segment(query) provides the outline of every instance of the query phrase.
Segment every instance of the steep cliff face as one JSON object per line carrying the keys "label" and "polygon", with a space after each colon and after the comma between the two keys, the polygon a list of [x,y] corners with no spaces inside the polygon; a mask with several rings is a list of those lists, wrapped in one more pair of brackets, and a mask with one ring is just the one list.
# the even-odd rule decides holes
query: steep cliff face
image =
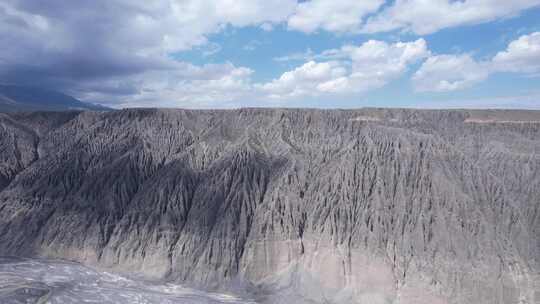
{"label": "steep cliff face", "polygon": [[242,288],[268,302],[363,303],[535,303],[540,300],[540,112],[528,111],[431,111],[374,109],[346,110],[247,109],[227,111],[169,110],[146,109],[99,113],[94,112],[0,116],[0,253],[59,257],[214,289]]}

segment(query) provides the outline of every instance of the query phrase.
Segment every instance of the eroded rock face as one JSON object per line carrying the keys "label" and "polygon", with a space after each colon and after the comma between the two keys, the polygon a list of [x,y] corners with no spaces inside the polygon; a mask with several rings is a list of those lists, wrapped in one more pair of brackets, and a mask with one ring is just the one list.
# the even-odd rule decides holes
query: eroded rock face
{"label": "eroded rock face", "polygon": [[0,253],[58,257],[213,289],[245,290],[268,302],[363,303],[537,303],[540,299],[540,113],[532,111],[431,111],[374,109],[344,110],[247,109],[224,111],[140,109],[101,113],[51,114],[51,124],[42,115],[0,115]]}

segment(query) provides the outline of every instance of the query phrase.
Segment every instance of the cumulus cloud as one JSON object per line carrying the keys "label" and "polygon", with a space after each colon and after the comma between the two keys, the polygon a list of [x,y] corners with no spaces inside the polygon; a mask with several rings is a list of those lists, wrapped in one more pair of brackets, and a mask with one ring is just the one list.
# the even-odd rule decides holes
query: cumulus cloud
{"label": "cumulus cloud", "polygon": [[291,71],[285,72],[277,79],[265,84],[257,85],[257,88],[267,93],[270,97],[277,98],[295,97],[308,95],[315,96],[322,90],[321,88],[343,77],[347,71],[339,62],[328,62],[318,63],[314,61],[310,61]]}
{"label": "cumulus cloud", "polygon": [[[215,107],[230,104],[239,100],[261,100],[268,97],[281,99],[329,94],[357,94],[381,87],[404,74],[414,64],[430,56],[425,40],[393,43],[371,40],[359,45],[349,45],[316,53],[311,50],[274,59],[278,61],[298,61],[297,67],[266,83],[253,83],[251,69],[227,62],[197,65],[175,59],[185,50],[198,50],[204,58],[220,52],[222,46],[207,40],[211,35],[235,27],[255,26],[270,32],[277,26],[284,25],[291,30],[309,33],[323,31],[338,33],[376,32],[394,30],[406,30],[420,34],[434,32],[442,28],[478,23],[511,16],[539,4],[540,0],[499,1],[495,0],[432,1],[410,0],[384,1],[280,0],[168,0],[135,2],[126,0],[62,1],[3,0],[0,4],[0,79],[4,83],[35,85],[63,91],[85,100],[115,106],[170,106]],[[539,33],[520,37],[486,64],[466,55],[446,56],[436,55],[429,58],[415,75],[413,81],[419,91],[440,91],[466,88],[484,79],[492,72],[539,73]],[[259,45],[254,41],[245,45],[244,50],[252,50]],[[462,66],[468,73],[459,73],[449,67],[453,65],[457,68]]]}
{"label": "cumulus cloud", "polygon": [[241,67],[236,67],[231,64],[223,64],[219,65],[207,65],[195,68],[204,74],[209,74],[209,77],[197,77],[193,79],[188,79],[183,75],[176,73],[167,75],[160,73],[153,75],[143,75],[139,76],[134,80],[140,82],[139,90],[138,94],[131,95],[127,98],[124,98],[120,106],[125,107],[155,106],[164,107],[174,107],[180,104],[186,107],[208,108],[223,107],[227,107],[229,103],[234,101],[241,97],[247,96],[251,90],[251,82],[250,75],[254,72],[250,69]]}
{"label": "cumulus cloud", "polygon": [[532,73],[536,73],[540,72],[540,32],[535,32],[528,35],[523,35],[518,39],[511,42],[506,50],[498,53],[493,59],[494,70],[502,71]]}
{"label": "cumulus cloud", "polygon": [[118,77],[86,82],[79,90],[80,97],[86,100],[100,100],[103,104],[120,107],[178,107],[178,106],[195,108],[216,107],[226,107],[231,101],[248,95],[252,89],[251,80],[252,70],[244,67],[237,67],[230,63],[218,64],[209,64],[198,66],[183,62],[178,62],[167,72],[151,70],[138,74],[125,77]]}
{"label": "cumulus cloud", "polygon": [[328,50],[313,57],[330,59],[329,61],[317,62],[312,60],[293,70],[284,73],[277,79],[257,87],[273,98],[287,98],[301,96],[317,96],[329,93],[345,94],[354,93],[360,93],[383,86],[392,80],[402,75],[410,65],[429,55],[425,40],[419,39],[411,42],[398,42],[392,44],[376,40],[370,40],[358,46],[346,45],[339,49]]}
{"label": "cumulus cloud", "polygon": [[421,35],[429,34],[445,28],[482,23],[492,21],[497,19],[515,16],[524,10],[540,5],[540,0],[514,0],[510,1],[490,0],[464,0],[460,1],[448,0],[433,0],[429,1],[421,0],[397,0],[391,5],[378,14],[369,18],[361,31],[371,33],[392,31],[393,30],[403,30],[412,32]]}
{"label": "cumulus cloud", "polygon": [[[182,93],[181,89],[193,90],[197,84],[205,88],[213,81],[223,81],[223,77],[236,80],[240,78],[235,71],[246,69],[241,67],[232,67],[227,62],[218,66],[232,74],[224,76],[220,74],[208,74],[203,71],[217,67],[197,67],[189,63],[179,62],[173,59],[175,53],[200,46],[208,56],[220,50],[218,45],[207,42],[207,35],[221,31],[228,26],[238,27],[264,24],[268,25],[284,22],[296,7],[296,0],[200,0],[135,2],[122,0],[77,2],[53,0],[47,2],[24,0],[8,0],[0,2],[0,76],[3,82],[43,86],[68,92],[82,98],[97,98],[91,101],[111,103],[143,98],[147,100],[160,98],[183,99],[189,92]],[[161,96],[156,89],[153,98],[148,87],[161,82],[178,85],[178,96]],[[218,96],[218,92],[227,88],[216,89],[212,87],[216,99],[226,100],[232,92],[224,92],[224,96]]]}
{"label": "cumulus cloud", "polygon": [[367,15],[376,11],[386,1],[382,0],[361,1],[355,0],[343,0],[339,1],[331,0],[311,0],[299,4],[294,14],[288,20],[288,27],[291,29],[309,33],[322,29],[331,32],[349,32],[358,31],[362,23],[362,19]]}
{"label": "cumulus cloud", "polygon": [[421,35],[433,33],[442,29],[465,25],[479,24],[503,18],[514,17],[523,11],[540,5],[540,0],[515,0],[511,1],[489,0],[463,0],[459,1],[449,0],[398,0],[394,1],[374,0],[370,1],[346,0],[337,1],[331,0],[312,0],[299,3],[293,14],[287,19],[288,29],[311,33],[321,30],[336,33],[349,33],[364,32],[371,33],[386,32],[396,30],[402,30]]}
{"label": "cumulus cloud", "polygon": [[536,73],[540,72],[540,32],[535,32],[528,35],[524,35],[509,43],[507,49],[498,53],[491,59],[483,61],[476,60],[467,54],[451,55],[435,55],[428,58],[414,75],[412,79],[416,91],[421,92],[441,92],[465,89],[485,80],[493,73],[502,72]]}
{"label": "cumulus cloud", "polygon": [[[350,57],[352,61],[353,73],[350,77],[356,77],[365,81],[369,81],[375,79],[380,82],[385,82],[398,76],[405,72],[409,65],[429,55],[425,39],[419,39],[412,42],[399,42],[391,44],[382,41],[372,40],[366,42],[359,47],[350,46],[346,46],[341,49],[341,53],[346,54]],[[339,55],[340,51],[334,54]]]}
{"label": "cumulus cloud", "polygon": [[426,60],[418,71],[414,74],[413,79],[416,91],[422,92],[429,91],[441,92],[458,90],[470,87],[486,79],[489,76],[488,63],[478,63],[468,55],[464,54],[462,55],[439,55],[430,57]]}

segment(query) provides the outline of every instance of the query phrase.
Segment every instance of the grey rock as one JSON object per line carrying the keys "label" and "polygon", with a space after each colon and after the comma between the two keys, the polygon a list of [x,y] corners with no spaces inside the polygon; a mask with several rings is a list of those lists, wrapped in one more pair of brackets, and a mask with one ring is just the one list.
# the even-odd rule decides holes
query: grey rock
{"label": "grey rock", "polygon": [[395,109],[326,110],[291,109],[185,110],[132,109],[119,111],[29,115],[0,115],[0,254],[66,258],[99,267],[216,290],[232,290],[257,296],[261,302],[277,303],[539,303],[540,294],[540,112],[497,110],[417,110]]}

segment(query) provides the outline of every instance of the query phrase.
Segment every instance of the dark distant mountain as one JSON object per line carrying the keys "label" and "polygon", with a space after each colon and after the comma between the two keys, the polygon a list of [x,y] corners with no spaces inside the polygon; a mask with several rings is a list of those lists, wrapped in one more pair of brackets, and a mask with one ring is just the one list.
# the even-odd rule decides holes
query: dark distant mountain
{"label": "dark distant mountain", "polygon": [[329,110],[290,109],[186,110],[130,109],[105,112],[64,112],[0,114],[0,255],[59,257],[83,263],[216,290],[247,290],[259,303],[420,304],[480,304],[539,303],[540,297],[540,111],[430,111],[395,109]]}
{"label": "dark distant mountain", "polygon": [[0,112],[36,111],[54,111],[77,110],[90,110],[101,111],[110,110],[109,108],[102,106],[80,101],[73,97],[59,92],[35,87],[26,86],[4,85],[0,85]]}

